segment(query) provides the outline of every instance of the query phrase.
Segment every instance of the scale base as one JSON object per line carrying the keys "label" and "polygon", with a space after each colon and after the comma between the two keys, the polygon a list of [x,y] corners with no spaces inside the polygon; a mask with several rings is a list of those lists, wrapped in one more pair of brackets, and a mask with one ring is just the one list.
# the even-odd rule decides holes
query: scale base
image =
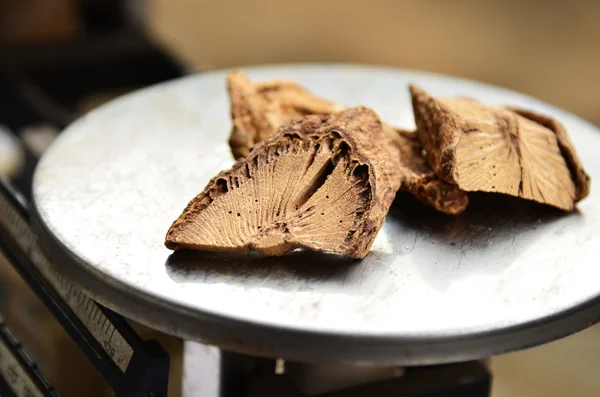
{"label": "scale base", "polygon": [[426,367],[367,367],[327,364],[305,364],[258,358],[224,351],[192,342],[185,342],[183,397],[189,397],[201,395],[208,397],[281,397],[359,397],[370,396],[393,397],[486,397],[490,396],[491,375],[485,362],[477,361]]}

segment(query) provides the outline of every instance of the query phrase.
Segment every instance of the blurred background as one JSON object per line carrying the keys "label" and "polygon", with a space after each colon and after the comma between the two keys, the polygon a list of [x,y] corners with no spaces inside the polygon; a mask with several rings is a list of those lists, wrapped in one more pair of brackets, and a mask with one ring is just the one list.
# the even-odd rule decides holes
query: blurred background
{"label": "blurred background", "polygon": [[[474,79],[521,91],[563,108],[600,126],[600,1],[506,0],[500,2],[465,0],[384,1],[305,0],[301,2],[200,0],[0,0],[0,173],[8,177],[28,196],[31,172],[41,154],[59,132],[76,117],[114,97],[138,88],[195,72],[227,67],[284,62],[348,62],[386,65],[430,71]],[[600,327],[596,327],[548,345],[492,359],[494,397],[579,396],[600,396],[600,378],[596,374],[600,361]],[[0,257],[0,311],[38,358],[63,396],[109,396],[94,371],[8,265]],[[174,356],[181,355],[181,342],[160,335]],[[173,379],[182,378],[174,365]],[[178,393],[175,380],[172,394]],[[45,333],[34,332],[42,327]]]}

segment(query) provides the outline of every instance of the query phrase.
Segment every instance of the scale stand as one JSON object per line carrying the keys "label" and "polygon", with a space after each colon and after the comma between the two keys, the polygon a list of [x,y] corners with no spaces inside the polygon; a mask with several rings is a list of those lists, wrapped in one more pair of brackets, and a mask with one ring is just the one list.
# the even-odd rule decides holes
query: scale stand
{"label": "scale stand", "polygon": [[[7,258],[28,285],[42,301],[100,373],[118,397],[167,397],[169,366],[169,356],[156,341],[143,341],[122,316],[98,304],[56,271],[51,259],[39,248],[25,198],[0,177],[0,247]],[[403,397],[488,397],[490,388],[490,375],[485,366],[477,362],[429,367],[405,368],[404,375],[316,393],[307,393],[300,382],[293,378],[292,368],[284,375],[275,374],[275,360],[259,359],[221,352],[221,397],[303,397],[307,396],[332,397],[376,396]],[[0,396],[33,397],[58,397],[57,393],[4,324],[0,324]],[[251,372],[240,370],[239,361],[253,363]],[[296,364],[297,368],[314,372],[318,366]]]}
{"label": "scale stand", "polygon": [[[54,316],[115,392],[115,397],[167,397],[169,358],[166,352],[157,341],[143,341],[129,325],[123,317],[98,304],[54,270],[50,260],[41,251],[31,227],[26,203],[22,196],[0,177],[0,248],[16,270]],[[38,368],[21,348],[6,326],[0,324],[0,370],[3,380],[0,384],[0,396],[11,395],[6,388],[17,397],[58,396]]]}
{"label": "scale stand", "polygon": [[[32,229],[25,199],[0,177],[0,247],[9,261],[59,322],[115,392],[115,397],[166,397],[168,387],[169,357],[157,341],[143,341],[122,316],[98,304],[55,270],[50,260],[41,250]],[[371,395],[397,397],[484,397],[489,395],[490,375],[484,365],[476,362],[459,364],[405,369],[402,376],[339,390],[309,395],[328,397],[350,397]],[[283,375],[275,374],[275,360],[258,359],[222,352],[221,373],[221,396],[274,397],[306,397],[298,382],[290,377],[293,371]],[[0,324],[0,395],[20,397],[54,397],[58,396],[46,378],[25,352],[4,324]],[[252,370],[249,374],[239,370],[239,361],[252,362]],[[313,366],[298,363],[296,367],[315,372]]]}
{"label": "scale stand", "polygon": [[[485,365],[479,362],[466,362],[464,363],[424,367],[405,368],[400,370],[401,373],[395,376],[368,381],[364,379],[356,381],[350,386],[343,386],[343,378],[352,381],[353,374],[364,375],[368,370],[348,367],[325,366],[321,367],[301,364],[297,364],[287,373],[279,375],[264,369],[257,369],[249,379],[246,395],[250,397],[305,397],[309,396],[326,397],[363,397],[367,396],[390,397],[484,397],[489,396],[491,376]],[[323,383],[319,384],[319,380],[331,383],[332,379],[335,386],[323,389]],[[310,378],[299,379],[298,374],[310,375]],[[329,382],[325,380],[324,376],[329,378]],[[322,389],[316,392],[315,387]]]}

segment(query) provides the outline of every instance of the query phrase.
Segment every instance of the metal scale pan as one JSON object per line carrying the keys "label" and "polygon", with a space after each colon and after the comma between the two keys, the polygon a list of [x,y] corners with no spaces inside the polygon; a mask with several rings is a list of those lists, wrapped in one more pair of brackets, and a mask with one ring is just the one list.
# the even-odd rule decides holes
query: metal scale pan
{"label": "metal scale pan", "polygon": [[[585,328],[600,319],[600,267],[597,256],[600,239],[600,200],[595,190],[579,207],[579,211],[567,215],[543,206],[509,197],[474,194],[466,214],[456,217],[439,214],[400,193],[370,253],[362,262],[303,252],[277,258],[172,252],[163,247],[165,232],[191,198],[203,189],[209,178],[233,163],[227,142],[231,126],[224,71],[193,76],[141,90],[107,104],[76,121],[58,139],[42,158],[34,178],[34,210],[41,242],[60,270],[101,303],[132,319],[174,335],[249,354],[310,362],[339,362],[387,365],[424,365],[476,359],[541,344]],[[346,65],[285,65],[245,69],[253,80],[294,79],[318,95],[349,105],[368,105],[387,122],[399,127],[414,128],[408,85],[412,81],[437,96],[471,96],[487,104],[520,106],[554,116],[566,125],[591,179],[600,178],[600,130],[571,114],[512,91],[456,78],[404,70]]]}

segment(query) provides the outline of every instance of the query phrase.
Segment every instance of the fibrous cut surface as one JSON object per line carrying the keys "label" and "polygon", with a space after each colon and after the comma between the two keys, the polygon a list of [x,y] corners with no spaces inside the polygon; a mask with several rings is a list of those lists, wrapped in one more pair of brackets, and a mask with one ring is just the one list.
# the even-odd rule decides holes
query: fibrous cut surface
{"label": "fibrous cut surface", "polygon": [[524,111],[489,107],[467,98],[434,98],[413,84],[411,90],[418,136],[425,148],[429,162],[438,176],[466,191],[478,191],[504,193],[550,205],[569,211],[574,209],[574,204],[586,196],[589,189],[589,177],[585,173],[564,128],[555,120]]}
{"label": "fibrous cut surface", "polygon": [[359,258],[367,255],[390,207],[401,180],[397,148],[384,138],[382,125],[377,115],[366,107],[357,107],[332,115],[306,116],[285,125],[274,135],[255,146],[248,157],[238,160],[231,169],[220,173],[210,181],[205,190],[192,200],[167,233],[166,246],[172,249],[184,248],[213,251],[238,252],[257,251],[267,255],[280,255],[300,247]]}
{"label": "fibrous cut surface", "polygon": [[[228,75],[227,84],[230,98],[233,127],[229,143],[235,159],[247,156],[254,145],[269,137],[281,126],[300,116],[311,114],[330,114],[342,112],[346,107],[317,97],[295,83],[286,81],[251,82],[247,75],[239,70]],[[467,194],[456,186],[439,178],[431,168],[422,154],[423,149],[414,132],[399,130],[384,123],[383,128],[385,137],[390,140],[397,146],[400,159],[401,190],[408,191],[422,202],[435,208],[439,211],[450,214],[458,214],[464,211],[468,204]]]}

